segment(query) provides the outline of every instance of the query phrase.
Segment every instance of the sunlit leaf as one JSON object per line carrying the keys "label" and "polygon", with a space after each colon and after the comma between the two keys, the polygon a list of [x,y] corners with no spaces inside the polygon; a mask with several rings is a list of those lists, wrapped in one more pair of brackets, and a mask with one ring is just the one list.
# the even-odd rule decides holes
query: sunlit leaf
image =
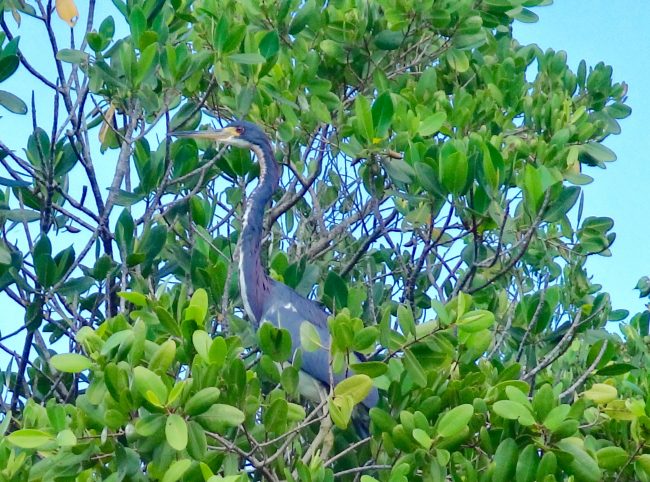
{"label": "sunlit leaf", "polygon": [[56,0],[55,5],[56,11],[59,17],[68,24],[71,28],[74,27],[79,17],[79,13],[75,3],[73,0]]}

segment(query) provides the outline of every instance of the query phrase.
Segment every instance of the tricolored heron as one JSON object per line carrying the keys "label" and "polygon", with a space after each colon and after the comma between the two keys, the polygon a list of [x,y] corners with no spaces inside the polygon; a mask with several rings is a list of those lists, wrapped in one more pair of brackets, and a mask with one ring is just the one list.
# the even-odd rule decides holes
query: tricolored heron
{"label": "tricolored heron", "polygon": [[[323,347],[315,351],[304,351],[299,384],[299,390],[304,397],[316,402],[321,401],[322,386],[329,386],[330,380],[329,352],[330,336],[327,324],[328,315],[319,304],[302,296],[288,286],[269,277],[262,266],[260,255],[263,233],[263,223],[266,206],[279,185],[280,172],[269,140],[260,127],[250,122],[236,121],[221,129],[215,130],[171,132],[173,136],[201,139],[249,149],[253,152],[260,166],[259,181],[246,202],[239,245],[239,277],[241,296],[246,314],[256,327],[267,321],[278,327],[288,330],[292,339],[292,354],[300,347],[300,326],[305,321],[311,322],[318,333]],[[362,403],[368,408],[375,406],[379,397],[374,387]],[[336,384],[345,378],[344,374],[333,373],[333,379]]]}

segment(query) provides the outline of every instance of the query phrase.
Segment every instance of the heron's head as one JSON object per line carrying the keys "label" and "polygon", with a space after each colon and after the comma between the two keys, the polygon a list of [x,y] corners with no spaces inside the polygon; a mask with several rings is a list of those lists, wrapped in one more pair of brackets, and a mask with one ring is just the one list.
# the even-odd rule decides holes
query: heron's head
{"label": "heron's head", "polygon": [[176,131],[168,133],[171,136],[210,140],[214,142],[221,143],[246,148],[266,146],[269,144],[268,139],[260,127],[250,122],[238,120],[233,122],[221,129],[210,129],[199,131]]}

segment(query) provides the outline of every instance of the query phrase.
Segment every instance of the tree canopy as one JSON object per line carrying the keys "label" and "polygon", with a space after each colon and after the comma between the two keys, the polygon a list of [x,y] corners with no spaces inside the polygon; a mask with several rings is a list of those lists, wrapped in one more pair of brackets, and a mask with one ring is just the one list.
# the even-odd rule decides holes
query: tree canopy
{"label": "tree canopy", "polygon": [[[616,332],[606,327],[627,318],[585,269],[590,256],[607,256],[614,241],[613,219],[582,216],[583,185],[617,156],[602,141],[620,131],[619,121],[629,115],[625,84],[614,81],[612,68],[602,63],[570,70],[566,53],[520,44],[513,36],[514,22],[534,22],[548,0],[261,0],[113,0],[112,11],[90,0],[80,23],[74,1],[4,0],[0,28],[0,83],[13,75],[26,79],[21,91],[0,90],[0,104],[5,122],[22,115],[32,116],[32,131],[25,145],[0,136],[0,285],[4,303],[14,303],[25,319],[0,328],[0,349],[11,358],[1,376],[0,481],[250,480],[476,481],[650,480],[648,344],[650,312],[637,313]],[[291,344],[284,331],[266,324],[257,331],[243,313],[239,292],[236,250],[246,199],[260,172],[252,153],[192,139],[169,139],[168,132],[222,126],[235,117],[257,122],[271,138],[282,173],[281,186],[265,216],[263,258],[271,276],[330,310],[331,370],[347,370],[354,376],[329,389],[328,400],[318,406],[298,396],[300,350],[289,363]],[[380,402],[367,413],[369,436],[355,429],[352,419],[371,384],[380,390]],[[26,43],[41,42],[51,68],[43,68],[20,49]],[[306,329],[300,341],[304,352],[319,342]],[[650,281],[644,277],[637,286],[642,297],[650,296]],[[366,354],[367,362],[347,363],[351,352]]]}

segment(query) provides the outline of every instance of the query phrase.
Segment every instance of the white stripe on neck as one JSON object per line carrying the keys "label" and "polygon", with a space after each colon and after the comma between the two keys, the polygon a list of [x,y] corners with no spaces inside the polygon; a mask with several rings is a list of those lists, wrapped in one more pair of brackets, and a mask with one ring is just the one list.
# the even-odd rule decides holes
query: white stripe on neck
{"label": "white stripe on neck", "polygon": [[[246,278],[244,272],[244,254],[242,245],[244,236],[240,236],[239,251],[239,258],[238,262],[240,286],[240,293],[245,312],[252,322],[258,322],[250,304],[247,291]],[[260,169],[260,173],[258,183],[248,199],[242,221],[242,233],[243,227],[248,225],[250,213],[252,208],[252,199],[260,185],[264,180],[266,173],[265,162],[264,164],[265,157],[261,149],[255,145],[251,145],[250,148],[257,158]],[[256,255],[260,256],[261,252],[261,245],[260,252]]]}

